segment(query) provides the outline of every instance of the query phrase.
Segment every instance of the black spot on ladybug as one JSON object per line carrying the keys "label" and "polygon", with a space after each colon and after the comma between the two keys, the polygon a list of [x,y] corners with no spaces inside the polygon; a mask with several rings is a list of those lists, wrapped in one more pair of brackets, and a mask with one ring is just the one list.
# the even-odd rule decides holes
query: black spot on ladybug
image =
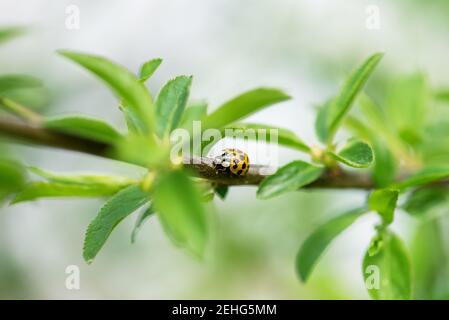
{"label": "black spot on ladybug", "polygon": [[238,170],[237,173],[237,175],[242,175],[240,174],[244,171],[242,170]]}
{"label": "black spot on ladybug", "polygon": [[246,163],[243,163],[242,165],[242,169],[246,169]]}
{"label": "black spot on ladybug", "polygon": [[236,164],[234,164],[233,168],[236,169],[237,169],[238,165]]}

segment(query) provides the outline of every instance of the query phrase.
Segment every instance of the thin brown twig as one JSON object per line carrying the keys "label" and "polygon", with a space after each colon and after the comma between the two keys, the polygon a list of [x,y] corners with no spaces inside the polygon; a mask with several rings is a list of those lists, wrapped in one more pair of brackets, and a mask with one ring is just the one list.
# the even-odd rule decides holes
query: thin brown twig
{"label": "thin brown twig", "polygon": [[[36,145],[40,145],[81,152],[84,153],[118,160],[111,151],[112,146],[107,144],[50,130],[38,125],[33,125],[24,123],[5,117],[0,117],[0,135],[6,136],[20,142]],[[219,173],[216,171],[210,158],[203,157],[201,158],[192,158],[184,160],[184,166],[190,168],[200,177],[218,185],[238,186],[241,185],[258,185],[265,178],[269,175],[269,168],[261,165],[252,164],[250,170],[245,176],[237,177]],[[364,173],[354,173],[349,171],[342,170],[335,172],[328,171],[324,173],[322,177],[305,187],[310,188],[360,189],[370,190],[375,187],[373,182],[368,174]]]}

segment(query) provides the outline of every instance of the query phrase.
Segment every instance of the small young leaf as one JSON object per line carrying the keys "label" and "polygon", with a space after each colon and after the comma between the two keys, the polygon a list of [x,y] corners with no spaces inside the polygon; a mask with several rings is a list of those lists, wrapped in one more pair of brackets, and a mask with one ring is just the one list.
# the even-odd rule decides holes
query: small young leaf
{"label": "small young leaf", "polygon": [[153,215],[155,213],[154,209],[152,205],[150,205],[147,209],[141,212],[137,219],[131,235],[131,243],[134,243],[137,235],[143,225],[144,222],[149,219],[149,217]]}
{"label": "small young leaf", "polygon": [[240,95],[225,103],[219,107],[206,118],[204,124],[204,128],[216,128],[218,129],[235,122],[273,104],[281,102],[290,99],[288,95],[278,89],[266,88],[259,88],[247,92]]}
{"label": "small young leaf", "polygon": [[89,117],[78,115],[67,115],[55,117],[45,119],[43,126],[48,129],[84,138],[86,138],[113,145],[121,138],[121,134],[115,129],[107,123],[101,120]]}
{"label": "small young leaf", "polygon": [[160,176],[155,188],[153,195],[154,205],[159,218],[165,230],[175,244],[184,247],[197,256],[202,257],[204,252],[208,235],[207,227],[206,214],[202,206],[200,193],[183,171],[174,171],[168,172]]}
{"label": "small young leaf", "polygon": [[88,185],[75,185],[61,183],[47,182],[32,182],[25,186],[25,188],[18,193],[11,203],[13,204],[21,202],[35,200],[41,198],[70,197],[100,197],[114,194],[119,190],[118,186]]}
{"label": "small young leaf", "polygon": [[91,263],[104,244],[116,225],[129,215],[149,201],[149,197],[148,193],[143,191],[140,186],[134,185],[123,189],[112,197],[105,203],[96,217],[88,226],[85,237],[83,251],[83,257],[87,263]]}
{"label": "small young leaf", "polygon": [[136,126],[144,133],[152,133],[154,126],[154,106],[150,95],[144,84],[137,79],[134,75],[125,68],[102,57],[93,55],[68,51],[60,49],[59,53],[84,67],[96,75],[104,81],[123,102],[123,107],[128,109]]}
{"label": "small young leaf", "polygon": [[373,151],[370,146],[370,145],[366,143],[359,140],[352,140],[346,144],[338,153],[330,152],[329,153],[334,159],[352,167],[359,168],[364,168],[369,167],[372,163],[374,159]]}
{"label": "small young leaf", "polygon": [[41,80],[34,77],[33,76],[16,74],[12,74],[8,75],[4,75],[0,76],[0,94],[2,95],[6,92],[11,90],[24,89],[42,87],[43,84]]}
{"label": "small young leaf", "polygon": [[161,89],[156,102],[156,118],[157,122],[156,124],[157,132],[160,137],[168,136],[173,129],[177,128],[183,114],[188,99],[190,87],[192,81],[192,77],[180,76],[170,81]]}
{"label": "small young leaf", "polygon": [[294,161],[280,168],[272,175],[264,179],[257,190],[257,197],[260,199],[268,199],[283,193],[297,190],[303,186],[311,183],[316,180],[322,175],[324,168],[320,167],[298,160],[299,161]]}
{"label": "small young leaf", "polygon": [[[368,292],[373,299],[380,300],[410,299],[412,289],[410,260],[406,248],[400,239],[394,234],[388,231],[383,232],[380,246],[375,250],[368,249],[363,260],[363,274]],[[375,236],[376,243],[378,243],[377,236]]]}
{"label": "small young leaf", "polygon": [[221,185],[214,188],[214,192],[224,201],[228,193],[229,189],[229,187],[225,185]]}
{"label": "small young leaf", "polygon": [[339,234],[351,225],[362,215],[367,212],[367,208],[358,208],[350,211],[328,221],[313,232],[305,241],[302,245],[297,255],[296,262],[296,270],[302,281],[307,281],[307,280],[320,257],[329,245]]}
{"label": "small young leaf", "polygon": [[162,59],[158,58],[156,58],[146,62],[142,65],[139,73],[140,81],[143,82],[147,81],[153,74],[155,72],[162,62]]}
{"label": "small young leaf", "polygon": [[[283,128],[272,127],[268,125],[251,123],[237,123],[227,126],[222,130],[225,134],[227,129],[235,130],[237,134],[241,131],[242,135],[246,138],[260,139],[258,134],[259,130],[263,130],[265,133],[265,138],[267,142],[271,141],[272,137],[271,132],[277,132],[277,143],[284,146],[301,151],[306,152],[310,152],[310,147],[303,142],[293,131]],[[254,132],[254,135],[245,135],[249,132]]]}
{"label": "small young leaf", "polygon": [[402,191],[408,188],[433,182],[449,178],[449,167],[427,167],[410,177],[394,185],[393,184],[394,188],[400,189]]}
{"label": "small young leaf", "polygon": [[359,93],[363,88],[369,77],[379,62],[383,55],[382,53],[376,53],[368,58],[364,63],[350,74],[337,96],[328,106],[329,109],[326,112],[326,133],[328,143],[332,142],[333,138],[343,119],[350,109],[353,102]]}
{"label": "small young leaf", "polygon": [[368,204],[370,209],[377,212],[382,218],[385,223],[388,224],[392,223],[394,218],[394,213],[396,206],[399,194],[399,190],[389,189],[381,189],[373,191],[370,196],[368,200]]}

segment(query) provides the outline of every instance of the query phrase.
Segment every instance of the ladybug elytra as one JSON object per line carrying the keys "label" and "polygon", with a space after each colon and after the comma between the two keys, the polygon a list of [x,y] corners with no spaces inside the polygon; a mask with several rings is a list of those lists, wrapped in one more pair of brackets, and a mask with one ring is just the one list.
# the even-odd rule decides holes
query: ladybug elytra
{"label": "ladybug elytra", "polygon": [[250,166],[248,156],[245,152],[237,149],[233,149],[227,148],[222,151],[220,155],[214,158],[214,165],[217,171],[224,172],[239,176],[244,176],[248,171]]}

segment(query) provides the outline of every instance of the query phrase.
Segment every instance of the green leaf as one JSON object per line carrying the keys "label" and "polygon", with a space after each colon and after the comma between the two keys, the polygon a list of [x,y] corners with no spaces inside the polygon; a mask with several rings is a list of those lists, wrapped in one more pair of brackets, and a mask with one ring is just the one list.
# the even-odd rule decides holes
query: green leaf
{"label": "green leaf", "polygon": [[207,102],[203,101],[198,101],[198,102],[191,104],[186,108],[184,112],[180,124],[181,122],[181,127],[190,129],[191,130],[193,120],[194,121],[198,121],[205,117],[207,113]]}
{"label": "green leaf", "polygon": [[435,115],[437,118],[430,124],[425,127],[424,137],[424,141],[420,149],[420,154],[424,163],[425,163],[429,166],[443,166],[449,164],[449,107],[447,110],[447,115],[443,114],[445,113]]}
{"label": "green leaf", "polygon": [[187,175],[182,171],[167,172],[160,176],[155,188],[153,195],[154,205],[159,218],[165,230],[176,245],[184,247],[197,256],[203,256],[208,235],[206,214],[201,203],[201,196],[198,189],[192,183]]}
{"label": "green leaf", "polygon": [[388,86],[386,106],[386,112],[388,115],[389,122],[392,123],[397,132],[408,142],[411,141],[406,137],[411,135],[416,136],[420,135],[419,131],[425,123],[428,104],[428,99],[430,95],[428,91],[426,77],[421,73],[415,73],[395,80],[395,81]]}
{"label": "green leaf", "polygon": [[33,111],[29,108],[24,106],[16,101],[10,99],[5,96],[1,97],[0,95],[0,108],[1,108],[19,118],[30,124],[35,125],[40,125],[42,121],[42,117],[38,114]]}
{"label": "green leaf", "polygon": [[125,68],[102,57],[88,54],[72,52],[73,51],[60,50],[59,53],[84,67],[102,79],[123,102],[123,107],[129,109],[128,111],[135,125],[144,133],[152,133],[154,126],[154,106],[150,95],[144,84],[137,79],[134,75]]}
{"label": "green leaf", "polygon": [[396,133],[392,132],[391,123],[388,117],[378,103],[368,95],[362,92],[359,96],[357,100],[362,114],[367,123],[373,132],[378,136],[380,135],[386,138],[390,138]]}
{"label": "green leaf", "polygon": [[190,139],[187,143],[195,145],[192,149],[192,155],[201,156],[201,152],[202,150],[201,146],[196,148],[196,144],[193,144],[194,141],[201,141],[201,137],[202,133],[201,130],[194,132],[194,121],[202,121],[207,114],[207,108],[208,106],[206,101],[196,101],[198,102],[191,103],[185,110],[181,119],[179,127],[188,130],[190,133]]}
{"label": "green leaf", "polygon": [[433,182],[449,178],[449,167],[428,167],[415,174],[392,186],[402,191],[408,188]]}
{"label": "green leaf", "polygon": [[257,190],[257,197],[260,199],[268,199],[286,192],[294,191],[317,180],[322,174],[324,172],[324,168],[313,165],[299,160],[290,163],[280,168],[272,175],[264,179]]}
{"label": "green leaf", "polygon": [[161,89],[156,102],[156,117],[157,121],[156,126],[158,135],[161,137],[167,137],[173,129],[177,128],[183,114],[188,99],[192,78],[187,76],[180,76],[170,81]]}
{"label": "green leaf", "polygon": [[131,243],[135,243],[136,237],[138,233],[143,225],[143,223],[147,220],[155,213],[154,209],[152,205],[150,205],[147,209],[141,212],[137,219],[131,235]]}
{"label": "green leaf", "polygon": [[139,121],[137,117],[135,115],[130,109],[126,107],[125,101],[121,101],[118,107],[121,112],[123,113],[127,127],[129,133],[139,133],[141,134],[145,132],[139,127]]}
{"label": "green leaf", "polygon": [[222,200],[226,200],[225,199],[228,193],[229,189],[229,187],[225,185],[221,185],[214,188],[215,195],[216,193]]}
{"label": "green leaf", "polygon": [[112,197],[105,203],[96,217],[88,226],[85,237],[83,251],[83,257],[87,263],[91,263],[102,247],[113,230],[122,220],[149,201],[149,197],[148,193],[144,191],[137,184],[123,189]]}
{"label": "green leaf", "polygon": [[449,102],[449,89],[441,89],[434,92],[433,95],[435,99],[444,102]]}
{"label": "green leaf", "polygon": [[50,100],[50,93],[48,89],[43,86],[35,86],[37,87],[32,87],[14,88],[7,91],[1,93],[2,96],[10,99],[22,105],[35,110],[37,109],[41,109],[45,107],[49,104]]}
{"label": "green leaf", "polygon": [[18,162],[10,159],[0,158],[0,201],[5,196],[22,188],[25,182],[25,171],[22,165]]}
{"label": "green leaf", "polygon": [[366,140],[370,141],[375,155],[375,159],[373,167],[372,176],[376,186],[381,187],[385,187],[391,184],[394,180],[396,173],[396,163],[395,158],[386,142],[379,137],[377,132],[370,128],[363,122],[356,118],[348,116],[345,121],[345,125],[357,136]]}
{"label": "green leaf", "polygon": [[394,156],[388,147],[379,140],[373,140],[372,144],[375,156],[375,162],[373,167],[372,178],[376,185],[380,187],[384,187],[390,184],[394,181],[396,173],[396,162]]}
{"label": "green leaf", "polygon": [[328,130],[329,130],[327,123],[329,110],[333,100],[329,100],[323,105],[319,107],[318,107],[316,120],[315,123],[315,132],[320,142],[324,143],[325,144],[327,143],[329,134]]}
{"label": "green leaf", "polygon": [[146,62],[141,66],[139,74],[140,80],[140,81],[144,82],[148,80],[153,74],[155,72],[162,62],[162,59],[158,58],[156,58]]}
{"label": "green leaf", "polygon": [[122,136],[118,131],[107,123],[101,120],[89,117],[78,115],[66,115],[62,116],[46,118],[43,125],[48,129],[84,138],[86,138],[112,145],[116,143]]}
{"label": "green leaf", "polygon": [[206,118],[204,124],[204,128],[216,128],[218,129],[242,119],[256,112],[273,104],[281,102],[290,99],[288,95],[278,89],[266,88],[260,88],[251,90],[240,95],[225,103],[219,107]]}
{"label": "green leaf", "polygon": [[202,193],[201,198],[202,202],[209,202],[213,200],[215,195],[216,194],[212,191],[204,191],[206,192]]}
{"label": "green leaf", "polygon": [[[265,130],[265,138],[268,143],[272,138],[271,134],[271,130],[275,130],[277,133],[278,144],[294,149],[305,152],[310,152],[310,147],[303,142],[293,131],[284,128],[280,128],[262,124],[248,123],[236,123],[226,127],[223,131],[225,134],[227,129],[235,130],[237,134],[242,134],[242,136],[249,138],[260,139],[258,132],[260,130]],[[254,135],[246,135],[250,132],[254,132]]]}
{"label": "green leaf", "polygon": [[302,281],[306,282],[309,277],[320,257],[330,244],[337,236],[351,225],[362,215],[367,212],[367,208],[358,208],[350,211],[328,221],[315,230],[303,243],[296,257],[296,270]]}
{"label": "green leaf", "polygon": [[328,109],[325,116],[326,118],[325,134],[327,138],[327,143],[331,143],[335,134],[337,131],[344,117],[350,109],[354,100],[362,89],[382,57],[384,53],[376,53],[368,58],[364,63],[352,72],[347,79],[336,98],[328,105]]}
{"label": "green leaf", "polygon": [[368,125],[371,136],[370,140],[374,143],[375,140],[382,140],[385,149],[387,147],[400,158],[404,156],[408,152],[407,147],[395,131],[395,129],[390,118],[380,106],[369,96],[363,93],[362,92],[358,100],[360,108]]}
{"label": "green leaf", "polygon": [[0,43],[5,42],[13,38],[23,34],[25,30],[23,27],[4,27],[0,28]]}
{"label": "green leaf", "polygon": [[25,188],[18,193],[11,203],[13,204],[21,202],[35,200],[41,198],[70,197],[98,197],[111,195],[115,193],[120,189],[116,186],[90,185],[73,185],[61,183],[47,182],[32,182],[25,186]]}
{"label": "green leaf", "polygon": [[385,223],[388,224],[392,223],[394,219],[394,214],[399,194],[399,190],[389,189],[381,189],[379,190],[375,190],[370,196],[368,200],[368,204],[370,209],[379,213]]}
{"label": "green leaf", "polygon": [[442,212],[448,212],[447,208],[449,205],[449,188],[446,186],[433,186],[435,187],[424,188],[420,188],[413,191],[408,197],[406,201],[403,206],[404,210],[414,217],[427,217],[434,212],[438,212],[438,208]]}
{"label": "green leaf", "polygon": [[11,203],[15,203],[50,197],[95,197],[111,195],[128,186],[137,182],[136,180],[124,177],[115,176],[93,175],[80,175],[55,173],[43,170],[32,166],[29,170],[39,176],[45,178],[49,182],[43,182],[39,181],[29,183],[15,198]]}
{"label": "green leaf", "polygon": [[6,92],[11,90],[24,89],[42,87],[43,84],[41,80],[32,76],[27,75],[15,74],[11,74],[5,75],[0,76],[0,94],[4,94]]}
{"label": "green leaf", "polygon": [[447,300],[449,292],[449,271],[447,265],[447,261],[445,257],[447,253],[444,237],[444,230],[442,227],[440,219],[430,219],[428,220],[421,220],[419,224],[414,228],[410,251],[411,257],[411,264],[413,267],[413,298],[417,300],[433,300],[440,299]]}
{"label": "green leaf", "polygon": [[380,300],[411,299],[412,285],[410,259],[403,243],[396,235],[388,231],[384,231],[381,237],[380,245],[376,236],[375,241],[377,248],[373,250],[368,249],[363,260],[363,273],[368,292],[373,299]]}
{"label": "green leaf", "polygon": [[123,139],[118,140],[111,156],[116,159],[148,168],[159,168],[167,164],[170,159],[170,149],[168,145],[161,145],[156,142],[156,140],[148,136],[133,134],[129,134]]}
{"label": "green leaf", "polygon": [[44,170],[40,168],[34,167],[29,167],[29,170],[35,174],[51,182],[63,184],[77,185],[94,186],[98,186],[111,187],[116,189],[120,189],[134,183],[137,183],[137,180],[126,177],[118,176],[91,174],[71,174],[57,173]]}
{"label": "green leaf", "polygon": [[328,152],[328,154],[338,161],[355,168],[365,168],[370,166],[373,162],[374,158],[373,151],[370,145],[362,141],[358,140],[351,140],[337,153],[332,152]]}

